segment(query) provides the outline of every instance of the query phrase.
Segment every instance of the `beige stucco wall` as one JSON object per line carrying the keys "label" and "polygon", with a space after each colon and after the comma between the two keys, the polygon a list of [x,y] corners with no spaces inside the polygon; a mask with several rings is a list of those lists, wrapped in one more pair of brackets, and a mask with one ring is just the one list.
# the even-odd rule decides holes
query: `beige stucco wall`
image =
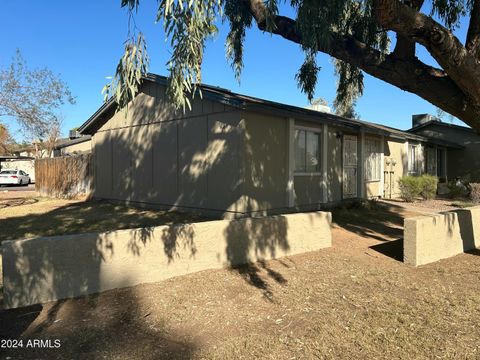
{"label": "beige stucco wall", "polygon": [[417,266],[430,263],[435,261],[453,256],[472,249],[480,247],[480,207],[465,209],[447,212],[434,215],[414,217],[405,219],[404,226],[404,262],[410,265]]}
{"label": "beige stucco wall", "polygon": [[92,149],[92,141],[90,140],[79,143],[63,147],[61,150],[62,155],[85,153],[90,153]]}
{"label": "beige stucco wall", "polygon": [[372,198],[382,196],[383,198],[383,194],[381,190],[381,182],[379,181],[368,181],[365,183],[366,189],[366,195],[368,198]]}
{"label": "beige stucco wall", "polygon": [[6,241],[2,242],[4,301],[5,308],[12,308],[99,292],[115,288],[132,286],[142,283],[155,282],[172,277],[208,269],[214,269],[312,251],[331,246],[331,214],[324,212],[308,213],[236,220],[230,221],[226,220],[108,232],[39,238],[26,240]]}
{"label": "beige stucco wall", "polygon": [[[400,194],[398,183],[398,181],[402,176],[406,175],[407,169],[407,155],[406,148],[404,140],[398,140],[390,138],[386,138],[384,145],[384,170],[388,171],[392,170],[393,171],[391,179],[392,187],[392,197],[398,197]],[[385,183],[385,198],[390,196],[388,185],[390,181],[390,176],[386,174]],[[392,166],[393,160],[396,162],[395,166]],[[390,161],[390,165],[387,164],[387,161]]]}

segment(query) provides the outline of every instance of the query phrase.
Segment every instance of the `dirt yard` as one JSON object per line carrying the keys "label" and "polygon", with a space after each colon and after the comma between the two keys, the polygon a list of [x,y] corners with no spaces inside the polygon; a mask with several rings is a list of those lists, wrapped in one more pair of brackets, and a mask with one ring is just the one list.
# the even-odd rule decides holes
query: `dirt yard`
{"label": "dirt yard", "polygon": [[101,232],[119,229],[124,229],[193,221],[201,221],[206,219],[199,216],[186,215],[178,213],[144,209],[115,205],[108,202],[97,201],[67,200],[42,198],[34,195],[28,196],[9,195],[9,197],[4,197],[0,193],[0,243],[5,240],[28,238],[40,236],[46,236],[92,232]]}
{"label": "dirt yard", "polygon": [[[479,359],[480,353],[480,252],[465,254],[415,269],[402,264],[402,218],[416,214],[392,204],[378,204],[365,208],[340,209],[334,212],[333,248],[233,269],[205,271],[157,283],[110,291],[102,294],[44,304],[0,313],[0,339],[21,339],[43,339],[60,340],[61,347],[41,350],[15,349],[6,350],[0,357],[15,359],[33,358],[58,359],[72,358],[79,359],[312,359]],[[77,221],[87,221],[89,211],[78,204],[69,204],[77,208]],[[26,227],[18,233],[35,233],[35,229]],[[49,211],[53,214],[63,214],[61,207]],[[3,213],[2,230],[6,221],[14,222]],[[29,226],[39,223],[32,219]]]}

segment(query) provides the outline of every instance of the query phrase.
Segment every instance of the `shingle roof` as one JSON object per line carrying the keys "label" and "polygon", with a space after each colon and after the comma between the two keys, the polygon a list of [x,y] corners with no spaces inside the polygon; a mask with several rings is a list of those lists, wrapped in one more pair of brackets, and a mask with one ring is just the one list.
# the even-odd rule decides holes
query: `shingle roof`
{"label": "shingle roof", "polygon": [[[403,139],[409,139],[427,142],[433,142],[429,138],[398,129],[382,125],[361,120],[351,119],[329,113],[325,113],[314,110],[281,103],[258,98],[233,92],[227,89],[210,85],[202,84],[199,86],[203,97],[234,107],[244,110],[259,112],[264,112],[277,115],[284,117],[292,117],[299,120],[318,123],[325,123],[341,127],[359,131],[363,130],[372,133]],[[103,123],[108,120],[108,113],[116,108],[116,103],[111,99],[106,102],[83,124],[79,127],[79,132],[85,134],[94,134]],[[167,78],[156,74],[148,74],[144,79],[163,85],[167,85]],[[460,145],[446,142],[441,140],[435,139],[436,142],[443,146],[454,147],[461,147]]]}

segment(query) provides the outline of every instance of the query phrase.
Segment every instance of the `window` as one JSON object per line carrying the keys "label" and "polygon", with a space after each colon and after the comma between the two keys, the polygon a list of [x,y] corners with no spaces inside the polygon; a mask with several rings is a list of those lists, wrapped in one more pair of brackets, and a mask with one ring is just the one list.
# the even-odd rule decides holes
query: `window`
{"label": "window", "polygon": [[380,140],[374,139],[370,139],[366,138],[365,141],[365,159],[366,163],[365,168],[365,181],[380,181],[381,177],[381,161],[380,144]]}
{"label": "window", "polygon": [[409,145],[408,152],[408,172],[411,174],[417,174],[419,169],[419,147],[416,145]]}
{"label": "window", "polygon": [[294,156],[295,162],[294,171],[298,173],[313,173],[321,171],[320,164],[320,134],[312,131],[300,129],[295,129],[294,142]]}
{"label": "window", "polygon": [[425,152],[426,152],[425,161],[425,171],[429,174],[435,176],[437,175],[437,167],[436,152],[437,152],[436,148],[432,147],[426,147]]}

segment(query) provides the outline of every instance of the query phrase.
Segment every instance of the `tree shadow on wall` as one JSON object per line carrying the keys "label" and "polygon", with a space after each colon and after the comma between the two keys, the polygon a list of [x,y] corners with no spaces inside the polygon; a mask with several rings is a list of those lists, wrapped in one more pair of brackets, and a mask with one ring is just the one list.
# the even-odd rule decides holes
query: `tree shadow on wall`
{"label": "tree shadow on wall", "polygon": [[[179,123],[170,118],[164,123],[155,123],[147,100],[143,110],[132,108],[131,119],[120,114],[114,121],[116,129],[109,132],[99,132],[95,140],[95,185],[94,197],[115,200],[143,206],[158,205],[167,210],[174,210],[180,205],[188,212],[194,207],[202,207],[214,210],[221,216],[226,209],[235,211],[241,200],[252,205],[239,211],[255,210],[266,206],[277,207],[284,199],[285,184],[278,182],[278,178],[286,179],[284,172],[278,176],[269,170],[276,168],[273,159],[277,148],[269,148],[263,140],[265,136],[273,140],[276,145],[283,143],[272,130],[251,132],[261,145],[259,149],[248,148],[248,155],[258,157],[244,170],[237,156],[240,150],[239,140],[235,138],[242,119],[217,114],[207,116],[194,107],[187,122]],[[8,330],[14,334],[56,335],[65,341],[64,347],[68,357],[106,351],[118,356],[126,354],[131,358],[189,357],[196,346],[187,343],[179,349],[175,344],[176,333],[165,338],[167,353],[161,348],[147,354],[141,352],[143,347],[148,349],[165,336],[163,330],[152,332],[146,323],[145,314],[138,311],[137,299],[130,288],[120,293],[120,304],[124,305],[121,310],[112,309],[113,315],[97,323],[88,322],[89,311],[99,307],[105,295],[90,295],[77,299],[56,302],[53,306],[44,305],[44,310],[38,314],[39,308],[33,308],[27,317],[19,310],[2,311],[1,316],[9,316],[18,326]],[[114,236],[90,233],[83,244],[64,250],[60,244],[52,249],[46,247],[28,248],[28,241],[14,250],[31,264],[16,263],[7,265],[21,269],[18,279],[6,279],[5,286],[15,283],[27,290],[23,292],[9,291],[18,298],[7,301],[35,302],[37,295],[51,289],[62,289],[61,293],[50,293],[49,297],[66,298],[80,294],[95,293],[101,289],[102,265],[106,258],[119,252]],[[232,267],[250,264],[236,269],[247,282],[271,298],[272,290],[269,280],[282,285],[288,282],[280,273],[270,268],[265,260],[288,252],[287,223],[283,216],[273,221],[267,218],[232,221],[226,229],[226,264]],[[28,236],[32,227],[43,227],[44,235],[53,235],[47,228],[69,232],[67,223],[81,233],[86,223],[90,225],[101,220],[120,227],[139,227],[118,217],[117,208],[110,208],[107,218],[99,220],[96,206],[103,206],[100,201],[53,210],[49,213],[2,220],[2,224],[18,225],[20,236]],[[202,256],[194,241],[194,229],[186,223],[161,230],[151,227],[158,224],[158,218],[148,218],[139,230],[133,230],[127,250],[131,255],[140,256],[144,248],[153,244],[163,251],[169,263],[177,261],[179,250],[187,250],[188,257]],[[71,324],[61,332],[55,333],[58,323],[68,320],[72,316]],[[70,265],[85,258],[80,271],[74,271]],[[146,343],[137,342],[138,333],[144,336]],[[154,112],[157,117],[170,110],[159,107],[161,114]],[[128,271],[125,271],[123,283],[129,283]],[[245,178],[252,178],[248,188],[244,186]],[[87,319],[84,325],[79,322],[83,317]],[[98,227],[91,231],[104,231]],[[265,190],[273,192],[267,196]]]}
{"label": "tree shadow on wall", "polygon": [[[59,338],[62,343],[62,352],[51,350],[21,351],[22,358],[62,358],[95,357],[100,353],[109,358],[129,354],[130,358],[191,358],[196,346],[186,340],[177,340],[186,337],[170,332],[168,337],[158,324],[153,331],[145,321],[144,315],[137,312],[135,288],[121,289],[121,301],[114,305],[120,308],[107,319],[103,317],[98,318],[98,313],[111,311],[107,293],[73,299],[9,310],[0,310],[0,338]],[[16,286],[24,290],[10,288],[8,302],[38,302],[42,293],[54,298],[69,298],[83,294],[95,293],[100,290],[103,261],[117,252],[118,245],[114,236],[108,232],[104,235],[90,234],[66,236],[70,241],[52,246],[29,246],[31,241],[19,243],[11,250],[18,256],[12,257],[5,253],[5,269],[12,267],[19,269],[18,276],[11,277],[7,273],[4,281],[4,287]],[[140,208],[137,214],[130,208],[124,213],[125,208],[116,205],[94,202],[63,207],[44,214],[30,215],[14,218],[23,226],[19,231],[45,232],[50,236],[50,226],[44,229],[43,224],[57,224],[61,227],[69,217],[80,223],[84,219],[99,218],[98,204],[111,218],[117,210],[123,214],[117,217],[119,226],[136,226],[150,222],[158,225],[182,219],[181,215],[161,211],[144,213]],[[135,256],[141,256],[142,248],[152,242],[161,242],[159,249],[163,248],[165,257],[175,262],[179,248],[191,250],[192,257],[197,251],[193,240],[195,234],[189,224],[179,224],[153,233],[154,226],[124,231],[133,232],[127,247],[127,252]],[[129,275],[127,270],[120,281],[128,282]],[[1,225],[15,221],[11,218],[0,221]],[[13,351],[8,353],[15,359],[19,353]],[[112,224],[107,221],[102,224],[108,229]],[[10,264],[12,259],[22,259]],[[82,266],[74,266],[80,261]]]}
{"label": "tree shadow on wall", "polygon": [[[96,134],[95,152],[96,176],[94,196],[141,204],[147,206],[161,206],[169,210],[181,207],[183,211],[190,212],[196,207],[203,208],[221,217],[229,211],[245,212],[284,206],[286,184],[278,179],[286,179],[285,170],[276,164],[276,156],[283,165],[285,159],[278,155],[278,149],[286,143],[286,128],[277,131],[275,126],[257,129],[258,121],[246,126],[239,112],[217,103],[196,99],[182,122],[174,119],[180,115],[165,105],[165,95],[162,89],[149,86],[145,91],[145,96],[137,98],[137,106],[133,107],[126,118],[122,115],[109,122],[110,130]],[[286,226],[262,223],[257,225],[231,225],[226,232],[227,242],[227,265],[234,266],[276,256],[277,249],[288,250],[286,235]],[[169,262],[173,262],[179,249],[189,249],[190,256],[194,257],[198,252],[193,240],[192,227],[181,226],[168,229],[159,236],[165,244],[164,249]],[[144,234],[140,233],[131,245],[133,252],[139,252],[146,242],[155,237],[146,230]],[[265,119],[277,125],[277,119]],[[239,154],[244,153],[245,158],[241,159]]]}

